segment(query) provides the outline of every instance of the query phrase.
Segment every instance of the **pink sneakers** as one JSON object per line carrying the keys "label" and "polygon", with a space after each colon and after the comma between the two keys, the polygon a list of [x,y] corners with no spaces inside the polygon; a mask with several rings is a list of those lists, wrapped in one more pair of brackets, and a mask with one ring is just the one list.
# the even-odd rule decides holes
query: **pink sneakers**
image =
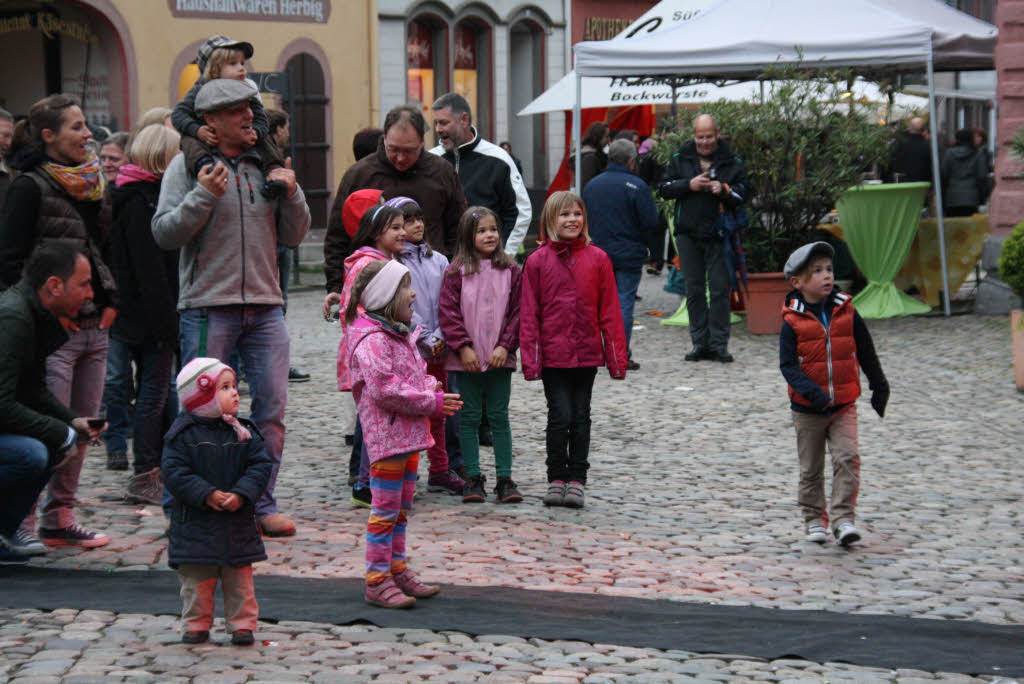
{"label": "pink sneakers", "polygon": [[380,583],[366,587],[365,599],[368,604],[385,608],[412,608],[417,601],[414,597],[406,595],[396,584],[395,580],[390,577]]}
{"label": "pink sneakers", "polygon": [[408,568],[405,572],[393,576],[394,582],[402,592],[410,596],[418,598],[429,598],[439,593],[441,587],[434,585],[427,585],[420,581]]}

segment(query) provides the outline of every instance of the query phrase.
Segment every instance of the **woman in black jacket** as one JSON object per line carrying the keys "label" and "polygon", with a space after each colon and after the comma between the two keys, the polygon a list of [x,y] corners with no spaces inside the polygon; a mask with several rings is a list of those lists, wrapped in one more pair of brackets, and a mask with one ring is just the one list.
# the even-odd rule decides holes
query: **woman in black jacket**
{"label": "woman in black jacket", "polygon": [[988,162],[984,153],[974,147],[973,134],[969,129],[959,129],[955,135],[956,145],[945,153],[942,163],[941,170],[943,201],[946,216],[956,217],[970,216],[977,212],[978,206],[987,200],[988,192]]}
{"label": "woman in black jacket", "polygon": [[[125,389],[131,386],[132,362],[137,366],[139,379],[133,426],[133,473],[124,498],[131,503],[161,504],[163,488],[160,466],[165,407],[170,400],[176,405],[177,398],[169,393],[178,336],[177,298],[178,292],[177,266],[178,251],[158,248],[150,225],[158,203],[162,173],[178,151],[180,136],[176,131],[160,124],[153,124],[141,130],[131,143],[128,163],[120,168],[111,194],[112,222],[109,238],[112,267],[120,294],[120,313],[111,332],[104,397],[109,423],[128,426],[127,407],[130,401]],[[125,434],[108,437],[108,453],[126,453]]]}

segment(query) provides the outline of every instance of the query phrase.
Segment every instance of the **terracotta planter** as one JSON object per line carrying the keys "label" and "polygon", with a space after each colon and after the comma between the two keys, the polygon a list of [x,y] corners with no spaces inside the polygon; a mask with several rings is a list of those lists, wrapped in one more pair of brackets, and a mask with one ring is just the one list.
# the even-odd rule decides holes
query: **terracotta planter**
{"label": "terracotta planter", "polygon": [[1010,312],[1011,328],[1011,336],[1013,352],[1015,384],[1018,391],[1024,392],[1024,310],[1019,309],[1015,309]]}
{"label": "terracotta planter", "polygon": [[782,306],[786,294],[792,289],[783,273],[750,274],[747,289],[749,296],[746,301],[746,308],[748,328],[751,333],[758,334],[778,334],[782,326]]}

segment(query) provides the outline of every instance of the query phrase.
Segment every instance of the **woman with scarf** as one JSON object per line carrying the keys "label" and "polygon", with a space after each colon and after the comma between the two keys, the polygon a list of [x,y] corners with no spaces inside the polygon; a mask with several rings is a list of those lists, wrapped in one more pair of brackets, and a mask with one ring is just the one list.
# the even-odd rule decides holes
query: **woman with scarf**
{"label": "woman with scarf", "polygon": [[[93,300],[87,301],[75,319],[60,319],[70,339],[47,359],[46,387],[78,416],[94,416],[98,414],[104,382],[109,331],[116,317],[114,279],[103,258],[105,231],[100,225],[101,203],[105,187],[99,159],[88,143],[92,137],[77,99],[69,94],[54,94],[32,105],[28,119],[17,124],[13,142],[5,159],[8,165],[20,173],[10,186],[0,225],[0,280],[5,288],[19,280],[23,264],[36,246],[57,240],[70,243],[86,255],[91,265]],[[35,534],[35,512],[26,518],[17,534],[17,552],[33,554],[45,553],[45,546],[100,547],[110,542],[107,536],[76,524],[73,507],[87,444],[80,444],[69,459],[55,470],[49,482],[40,517],[39,541]]]}

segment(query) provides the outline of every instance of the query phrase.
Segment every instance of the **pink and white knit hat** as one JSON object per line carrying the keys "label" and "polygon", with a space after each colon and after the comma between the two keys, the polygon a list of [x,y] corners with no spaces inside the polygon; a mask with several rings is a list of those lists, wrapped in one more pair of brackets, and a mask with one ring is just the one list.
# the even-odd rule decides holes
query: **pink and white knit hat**
{"label": "pink and white knit hat", "polygon": [[222,414],[216,395],[218,379],[224,371],[235,372],[229,366],[214,358],[197,357],[184,366],[177,376],[176,383],[179,398],[185,411],[207,418],[221,418],[234,428],[239,440],[246,441],[251,437],[249,431],[239,423],[236,417]]}
{"label": "pink and white knit hat", "polygon": [[232,371],[229,366],[214,358],[199,357],[194,359],[184,366],[177,376],[176,381],[178,395],[185,411],[207,418],[216,418],[222,414],[216,398],[216,388],[219,377],[225,370]]}

